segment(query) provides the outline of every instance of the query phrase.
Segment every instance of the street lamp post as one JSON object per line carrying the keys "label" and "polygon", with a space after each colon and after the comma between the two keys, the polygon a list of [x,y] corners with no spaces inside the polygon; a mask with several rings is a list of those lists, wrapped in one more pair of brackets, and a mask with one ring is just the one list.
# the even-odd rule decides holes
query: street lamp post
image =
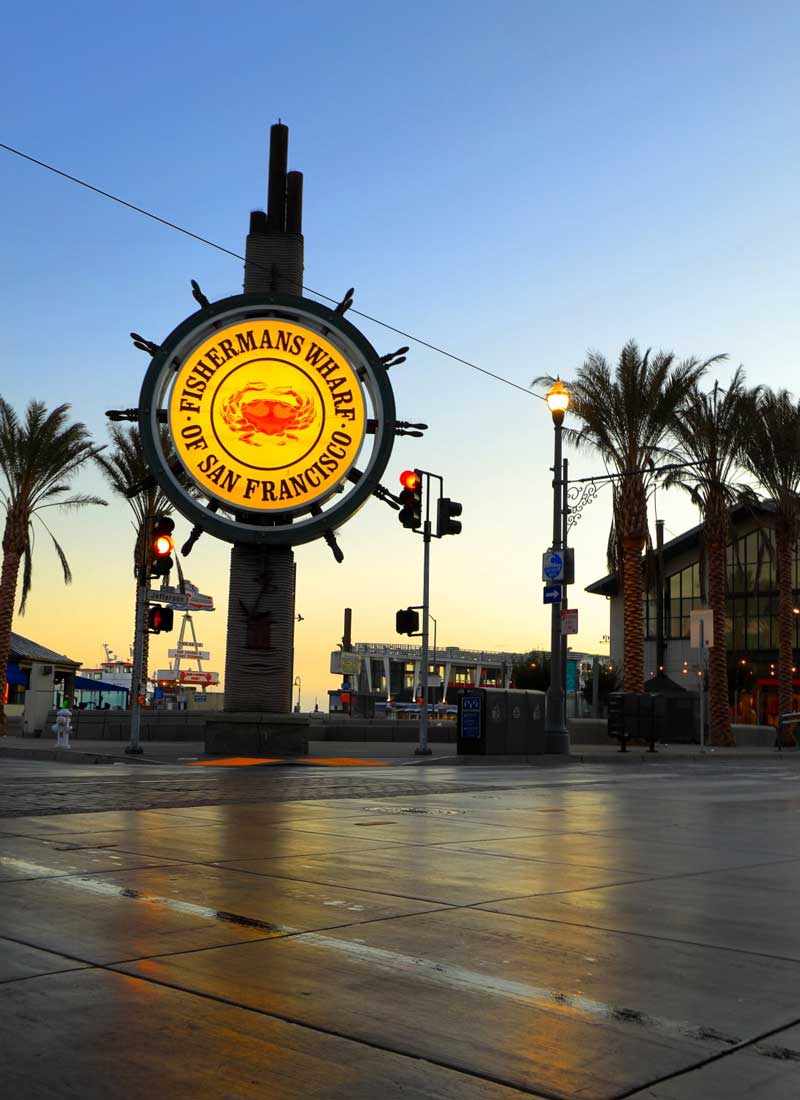
{"label": "street lamp post", "polygon": [[[564,708],[564,692],[562,667],[561,602],[551,604],[551,655],[550,680],[546,697],[545,752],[552,754],[569,754],[569,736],[565,721]],[[570,393],[560,380],[556,379],[545,399],[552,416],[554,428],[553,503],[553,524],[552,551],[557,552],[563,550],[562,449],[562,429],[564,416],[570,402]]]}

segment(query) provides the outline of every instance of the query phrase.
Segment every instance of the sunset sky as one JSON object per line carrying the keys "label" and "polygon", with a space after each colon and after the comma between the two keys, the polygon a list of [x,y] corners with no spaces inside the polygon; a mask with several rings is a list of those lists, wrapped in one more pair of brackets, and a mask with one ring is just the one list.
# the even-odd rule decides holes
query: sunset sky
{"label": "sunset sky", "polygon": [[[336,299],[354,285],[355,308],[512,381],[516,389],[418,344],[392,373],[399,416],[431,425],[423,440],[398,439],[383,482],[396,492],[400,471],[414,465],[442,474],[447,495],[463,502],[463,534],[432,547],[431,605],[441,645],[521,651],[548,644],[549,614],[542,604],[541,555],[550,543],[553,423],[529,383],[546,372],[570,379],[591,348],[614,360],[628,338],[685,356],[730,355],[715,376],[724,379],[742,362],[749,380],[798,391],[800,37],[800,8],[790,2],[514,2],[493,8],[470,1],[275,5],[141,2],[133,9],[98,3],[17,6],[5,16],[1,141],[240,253],[251,210],[265,205],[269,125],[280,117],[290,128],[289,168],[304,171],[305,284]],[[159,343],[195,306],[188,283],[194,277],[211,300],[241,291],[242,263],[0,149],[1,393],[20,413],[30,398],[71,405],[99,441],[106,438],[105,409],[135,405],[148,359],[127,338],[132,329]],[[302,678],[303,706],[327,703],[329,653],[341,637],[343,609],[351,606],[356,641],[395,641],[394,612],[421,599],[422,545],[383,503],[373,500],[339,532],[345,563],[337,566],[323,541],[299,547],[295,673]],[[50,517],[74,570],[74,584],[65,589],[45,529],[37,530],[33,593],[14,630],[90,666],[102,660],[103,642],[127,657],[133,626],[132,528],[126,503],[112,499],[107,507]],[[573,530],[581,630],[574,647],[602,653],[608,605],[582,588],[604,573],[611,492],[606,487]],[[222,674],[230,547],[205,535],[184,565],[186,576],[216,600],[218,612],[196,616],[196,631]],[[689,500],[673,491],[656,499],[670,538],[698,520]],[[350,313],[382,355],[410,341]],[[599,459],[569,453],[571,477],[600,472]],[[164,664],[175,634],[151,640],[151,669]],[[83,492],[104,492],[99,474],[89,469],[76,483]],[[179,545],[191,525],[178,519]]]}

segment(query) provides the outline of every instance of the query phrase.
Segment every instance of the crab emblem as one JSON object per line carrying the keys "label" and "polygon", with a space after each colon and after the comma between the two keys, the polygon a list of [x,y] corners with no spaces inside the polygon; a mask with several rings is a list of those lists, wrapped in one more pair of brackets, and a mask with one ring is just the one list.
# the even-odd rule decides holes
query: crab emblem
{"label": "crab emblem", "polygon": [[241,442],[255,446],[263,446],[267,441],[265,437],[275,441],[279,447],[299,439],[298,433],[310,427],[316,418],[313,400],[305,398],[289,387],[269,387],[263,382],[253,382],[228,397],[222,405],[222,418],[231,431],[237,434]]}

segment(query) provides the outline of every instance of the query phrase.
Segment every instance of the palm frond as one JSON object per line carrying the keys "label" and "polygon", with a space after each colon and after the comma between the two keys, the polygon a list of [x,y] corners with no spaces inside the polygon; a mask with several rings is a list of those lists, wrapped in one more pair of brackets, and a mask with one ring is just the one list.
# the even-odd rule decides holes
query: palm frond
{"label": "palm frond", "polygon": [[73,581],[71,569],[62,548],[47,524],[41,516],[37,514],[37,518],[48,534],[52,542],[61,563],[64,580],[65,584],[69,584]]}
{"label": "palm frond", "polygon": [[32,541],[29,539],[24,548],[22,555],[22,585],[20,597],[19,614],[24,615],[28,596],[32,585]]}
{"label": "palm frond", "polygon": [[56,508],[67,509],[81,507],[85,505],[90,505],[107,506],[108,502],[102,498],[87,494],[77,494],[67,499],[53,502],[52,503],[39,505],[36,510],[37,514],[47,508],[58,507]]}
{"label": "palm frond", "polygon": [[[94,444],[85,425],[79,421],[69,422],[69,404],[62,404],[49,411],[44,402],[36,400],[29,401],[22,418],[0,397],[0,470],[4,483],[0,490],[0,499],[5,507],[8,523],[12,516],[16,551],[20,553],[22,561],[20,612],[24,611],[31,588],[34,541],[32,522],[41,509],[52,507],[80,507],[87,504],[106,504],[99,497],[72,492],[71,481],[87,462],[99,455],[103,448]],[[53,542],[67,582],[72,578],[63,550],[43,520],[44,526]]]}

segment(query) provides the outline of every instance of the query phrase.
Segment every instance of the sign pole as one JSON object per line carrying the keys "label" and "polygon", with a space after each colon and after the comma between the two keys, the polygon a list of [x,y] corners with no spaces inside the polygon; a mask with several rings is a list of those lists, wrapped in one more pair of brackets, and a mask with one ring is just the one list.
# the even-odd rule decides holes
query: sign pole
{"label": "sign pole", "polygon": [[699,621],[700,643],[700,680],[699,687],[700,703],[699,707],[700,721],[700,752],[705,754],[704,736],[705,714],[705,682],[704,671],[706,647],[705,644],[705,620],[701,617]]}
{"label": "sign pole", "polygon": [[[564,718],[564,697],[562,677],[561,601],[551,604],[551,656],[550,681],[547,691],[547,718],[545,730],[545,749],[546,753],[569,753],[569,737]],[[552,548],[554,553],[560,553],[562,549],[561,485],[562,469],[562,414],[560,419],[554,418],[555,433],[553,475],[553,529]],[[563,585],[563,572],[560,581]]]}
{"label": "sign pole", "polygon": [[709,609],[695,609],[690,612],[690,648],[700,650],[697,663],[699,684],[700,746],[700,753],[706,753],[704,740],[705,710],[705,683],[707,675],[707,651],[709,646],[715,644],[714,631],[713,612]]}
{"label": "sign pole", "polygon": [[[568,460],[564,459],[562,465],[562,548],[565,558],[565,569],[566,567],[566,555],[568,543]],[[561,668],[564,697],[565,719],[568,719],[569,703],[568,676],[568,636],[563,630],[562,625],[561,647],[561,656],[562,664]],[[565,582],[562,587],[562,611],[569,608],[568,588],[565,575]]]}

